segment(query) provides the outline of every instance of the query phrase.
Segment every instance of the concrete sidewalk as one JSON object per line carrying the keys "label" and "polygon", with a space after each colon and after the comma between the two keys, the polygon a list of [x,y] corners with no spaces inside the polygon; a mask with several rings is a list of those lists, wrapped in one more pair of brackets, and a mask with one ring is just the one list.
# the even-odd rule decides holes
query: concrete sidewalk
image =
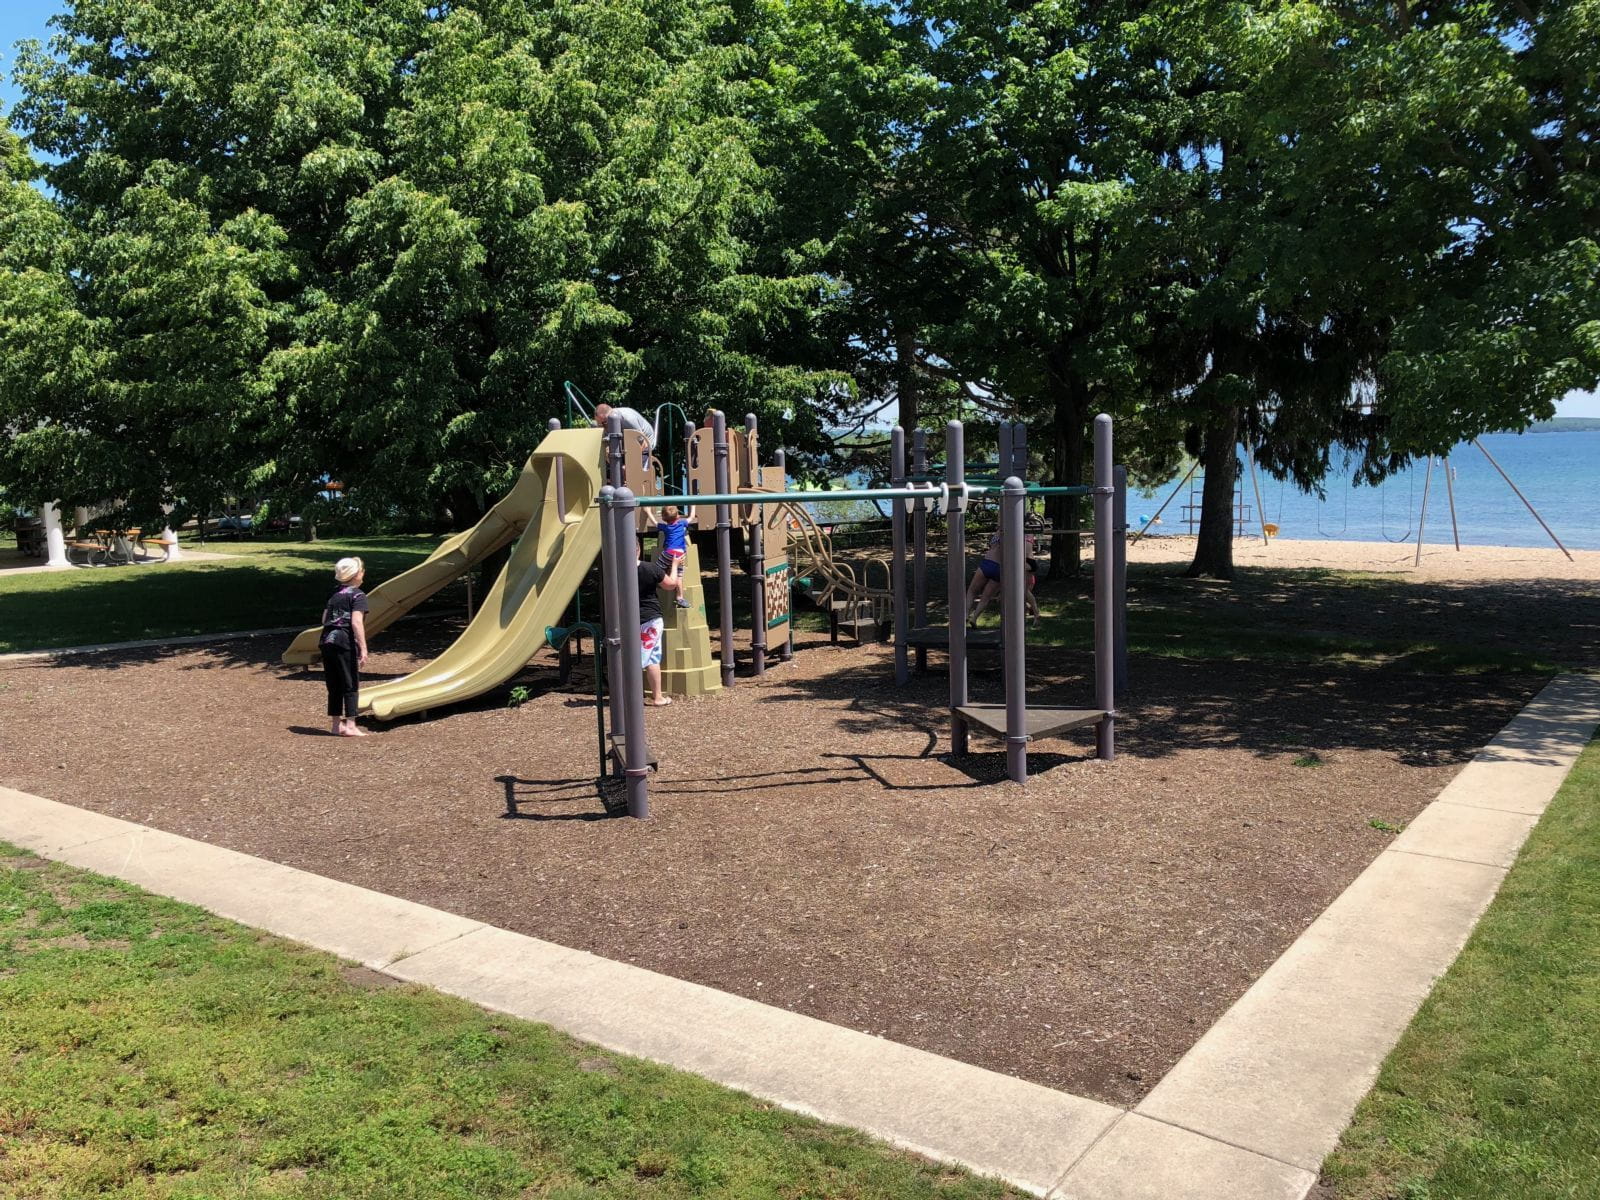
{"label": "concrete sidewalk", "polygon": [[1600,678],[1567,675],[1551,683],[1284,954],[1131,1113],[783,1010],[176,835],[0,788],[0,838],[55,859],[115,877],[516,1016],[546,1022],[587,1041],[689,1070],[801,1112],[865,1130],[897,1145],[1002,1178],[1035,1194],[1065,1200],[1300,1200],[1417,1005],[1458,952],[1534,823],[1600,721]]}

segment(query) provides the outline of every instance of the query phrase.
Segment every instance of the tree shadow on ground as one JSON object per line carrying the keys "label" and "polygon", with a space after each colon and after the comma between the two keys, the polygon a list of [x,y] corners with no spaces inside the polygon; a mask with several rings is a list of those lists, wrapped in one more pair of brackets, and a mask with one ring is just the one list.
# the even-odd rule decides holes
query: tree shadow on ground
{"label": "tree shadow on ground", "polygon": [[[1234,661],[1203,662],[1136,656],[1129,663],[1134,692],[1119,704],[1118,742],[1125,752],[1150,759],[1193,750],[1237,749],[1260,755],[1379,749],[1405,765],[1434,766],[1468,760],[1543,683],[1542,677],[1526,675],[1427,675],[1393,667],[1334,662],[1253,664]],[[873,663],[855,665],[819,678],[793,680],[781,701],[823,701],[837,710],[835,724],[842,736],[876,734],[893,725],[935,740],[949,737],[948,686],[942,663],[898,689],[888,657]],[[1047,649],[1030,650],[1029,703],[1091,706],[1091,656]],[[971,698],[978,702],[1000,700],[998,680],[974,681]],[[1093,746],[1093,729],[1083,728],[1064,736],[1059,744]],[[985,743],[974,738],[975,755],[986,753]],[[1084,756],[1066,750],[1062,761]]]}

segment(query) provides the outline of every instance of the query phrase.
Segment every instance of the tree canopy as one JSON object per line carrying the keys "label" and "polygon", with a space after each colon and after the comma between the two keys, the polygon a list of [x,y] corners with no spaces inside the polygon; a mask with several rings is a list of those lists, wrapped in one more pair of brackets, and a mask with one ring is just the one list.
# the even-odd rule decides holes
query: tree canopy
{"label": "tree canopy", "polygon": [[[0,481],[14,495],[113,498],[142,512],[197,509],[239,490],[305,504],[334,477],[365,503],[474,519],[563,407],[560,380],[636,408],[753,410],[804,465],[839,449],[829,434],[897,405],[906,425],[959,413],[1029,420],[1046,476],[1081,480],[1089,418],[1112,410],[1124,448],[1156,475],[1188,450],[1208,468],[1198,573],[1231,573],[1230,508],[1240,446],[1274,476],[1316,489],[1344,453],[1368,481],[1465,437],[1546,417],[1561,393],[1600,381],[1600,192],[1595,161],[1600,0],[1484,0],[1435,6],[1271,0],[1104,0],[1019,4],[987,0],[452,0],[73,0],[49,46],[24,47],[14,122],[38,160],[8,135],[0,143]],[[1062,537],[1056,561],[1075,563],[1077,538]],[[1054,525],[1071,529],[1075,504],[1062,501]]]}

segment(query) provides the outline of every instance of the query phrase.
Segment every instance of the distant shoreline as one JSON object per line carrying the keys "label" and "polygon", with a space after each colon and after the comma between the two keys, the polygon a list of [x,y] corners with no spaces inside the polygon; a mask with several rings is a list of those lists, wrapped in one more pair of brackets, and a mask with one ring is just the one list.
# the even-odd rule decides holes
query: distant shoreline
{"label": "distant shoreline", "polygon": [[[1587,432],[1600,431],[1600,418],[1582,418],[1566,417],[1537,422],[1529,426],[1526,432],[1533,433]],[[1502,432],[1516,432],[1507,430]]]}

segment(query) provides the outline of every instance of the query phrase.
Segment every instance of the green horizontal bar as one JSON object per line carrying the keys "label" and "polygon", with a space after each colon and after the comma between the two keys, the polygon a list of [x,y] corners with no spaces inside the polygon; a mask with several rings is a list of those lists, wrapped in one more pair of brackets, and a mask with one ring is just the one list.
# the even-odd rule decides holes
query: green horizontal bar
{"label": "green horizontal bar", "polygon": [[[634,497],[641,506],[656,508],[671,505],[682,507],[700,505],[754,505],[840,501],[932,500],[940,495],[939,491],[925,488],[873,489],[829,491],[817,490],[770,493],[711,494],[666,496],[645,495]],[[1046,487],[1029,485],[1025,489],[1025,495],[1088,495],[1092,489],[1086,486]],[[1002,487],[981,485],[967,487],[968,494],[976,496],[1004,492]]]}
{"label": "green horizontal bar", "polygon": [[727,504],[732,505],[832,501],[929,499],[938,494],[927,489],[906,489],[875,489],[840,491],[800,491],[776,493],[716,494],[668,496],[647,495],[635,497],[641,505],[649,507],[707,505]]}

